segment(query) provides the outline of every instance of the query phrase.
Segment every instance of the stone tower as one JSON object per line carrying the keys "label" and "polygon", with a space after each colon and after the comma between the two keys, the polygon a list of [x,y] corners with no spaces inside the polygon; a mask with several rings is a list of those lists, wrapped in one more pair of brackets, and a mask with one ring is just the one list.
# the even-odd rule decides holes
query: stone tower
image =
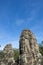
{"label": "stone tower", "polygon": [[20,52],[20,58],[19,56],[20,59],[19,64],[22,65],[38,65],[39,58],[38,60],[39,56],[39,49],[36,38],[35,37],[33,33],[29,30],[23,30],[21,34],[19,44],[20,42],[19,46]]}

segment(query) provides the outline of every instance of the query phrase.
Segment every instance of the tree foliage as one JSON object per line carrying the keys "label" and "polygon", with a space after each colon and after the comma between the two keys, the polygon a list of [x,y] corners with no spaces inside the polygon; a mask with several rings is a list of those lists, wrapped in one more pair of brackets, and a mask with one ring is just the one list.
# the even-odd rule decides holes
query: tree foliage
{"label": "tree foliage", "polygon": [[39,43],[39,50],[42,55],[43,55],[43,40],[40,45]]}
{"label": "tree foliage", "polygon": [[0,60],[4,59],[3,58],[3,51],[0,51]]}
{"label": "tree foliage", "polygon": [[14,59],[17,60],[19,56],[19,50],[18,49],[14,49]]}

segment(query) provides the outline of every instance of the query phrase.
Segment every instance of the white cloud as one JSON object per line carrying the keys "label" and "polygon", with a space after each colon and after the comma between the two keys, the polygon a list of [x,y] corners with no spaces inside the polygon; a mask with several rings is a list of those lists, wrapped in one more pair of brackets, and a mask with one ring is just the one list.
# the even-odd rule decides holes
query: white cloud
{"label": "white cloud", "polygon": [[16,25],[19,26],[21,25],[25,22],[24,19],[17,19],[16,21]]}

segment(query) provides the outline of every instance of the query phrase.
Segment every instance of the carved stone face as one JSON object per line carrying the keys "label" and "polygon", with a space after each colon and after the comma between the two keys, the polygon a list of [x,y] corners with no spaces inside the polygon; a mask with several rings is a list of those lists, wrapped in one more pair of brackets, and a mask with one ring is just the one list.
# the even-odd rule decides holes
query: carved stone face
{"label": "carved stone face", "polygon": [[21,34],[20,41],[20,54],[23,54],[25,51],[25,53],[29,53],[30,51],[30,44],[29,39],[30,41],[30,35],[28,34],[31,34],[27,31],[25,31]]}
{"label": "carved stone face", "polygon": [[[35,59],[37,60],[35,55],[36,55],[36,51],[40,49],[38,49],[38,46],[33,44],[37,44],[37,42],[36,39],[33,33],[30,30],[25,30],[22,33],[20,37],[20,46],[19,47],[20,47],[20,55],[21,55],[21,59],[22,61],[21,61],[22,63],[24,62],[24,63],[31,63],[31,64],[28,64],[28,65],[34,65],[33,63],[34,63]],[[20,64],[23,65],[23,64]],[[38,52],[38,53],[40,53]],[[32,62],[32,63],[31,62]],[[26,64],[27,65],[27,64]]]}

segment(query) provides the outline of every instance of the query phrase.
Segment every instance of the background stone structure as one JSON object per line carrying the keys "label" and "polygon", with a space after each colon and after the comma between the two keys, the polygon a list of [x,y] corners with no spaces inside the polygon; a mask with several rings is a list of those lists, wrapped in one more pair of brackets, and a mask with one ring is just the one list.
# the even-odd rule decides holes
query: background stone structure
{"label": "background stone structure", "polygon": [[1,65],[15,65],[14,54],[14,52],[11,44],[7,44],[4,49],[3,52],[3,58],[0,64]]}

